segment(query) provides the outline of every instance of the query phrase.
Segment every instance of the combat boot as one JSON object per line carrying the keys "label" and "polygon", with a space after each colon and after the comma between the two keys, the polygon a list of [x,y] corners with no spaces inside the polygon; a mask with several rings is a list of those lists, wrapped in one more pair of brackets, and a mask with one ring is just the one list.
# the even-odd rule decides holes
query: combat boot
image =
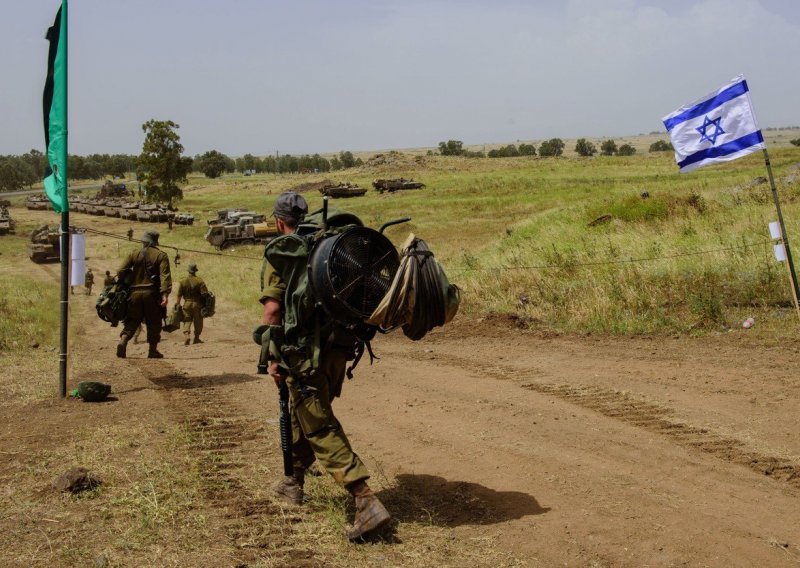
{"label": "combat boot", "polygon": [[187,331],[185,334],[185,336],[184,345],[186,346],[190,345],[190,335]]}
{"label": "combat boot", "polygon": [[128,335],[121,335],[120,340],[117,346],[116,351],[116,356],[119,358],[126,358],[127,346],[129,339]]}
{"label": "combat boot", "polygon": [[355,503],[356,511],[352,530],[347,531],[347,536],[350,541],[356,541],[361,539],[368,534],[386,526],[391,520],[391,516],[384,506],[367,485],[364,481],[356,483],[354,487],[348,489],[355,498]]}
{"label": "combat boot", "polygon": [[286,476],[273,487],[275,494],[288,503],[296,505],[302,505],[304,498],[304,470],[296,467],[292,476]]}
{"label": "combat boot", "polygon": [[193,341],[193,344],[200,344],[204,343],[199,337],[195,337]]}
{"label": "combat boot", "polygon": [[162,353],[157,350],[157,343],[150,343],[149,345],[148,358],[153,359],[160,359],[164,357]]}

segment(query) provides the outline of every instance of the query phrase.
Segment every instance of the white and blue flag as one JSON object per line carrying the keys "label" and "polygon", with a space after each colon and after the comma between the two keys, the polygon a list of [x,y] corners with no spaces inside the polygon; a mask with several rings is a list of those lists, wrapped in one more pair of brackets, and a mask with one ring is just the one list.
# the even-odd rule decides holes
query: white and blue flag
{"label": "white and blue flag", "polygon": [[675,152],[675,157],[681,172],[687,172],[703,166],[733,160],[766,147],[753,110],[748,87],[743,75],[739,75],[728,84],[716,91],[671,113],[662,119],[670,135]]}

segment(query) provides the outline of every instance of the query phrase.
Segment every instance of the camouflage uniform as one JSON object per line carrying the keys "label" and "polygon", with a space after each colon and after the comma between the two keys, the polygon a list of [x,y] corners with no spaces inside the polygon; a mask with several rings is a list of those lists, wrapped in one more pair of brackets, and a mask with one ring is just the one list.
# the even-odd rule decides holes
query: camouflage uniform
{"label": "camouflage uniform", "polygon": [[[320,465],[340,484],[349,486],[369,478],[369,471],[352,448],[341,425],[334,415],[332,407],[332,400],[340,395],[345,375],[348,353],[331,347],[322,347],[319,368],[311,377],[301,380],[292,376],[287,377],[291,408],[294,467],[300,469],[305,469],[317,459]],[[286,285],[273,267],[266,262],[265,277],[265,288],[259,301],[263,304],[269,297],[282,303],[286,292]]]}
{"label": "camouflage uniform", "polygon": [[120,335],[125,342],[133,337],[140,324],[144,321],[147,328],[147,340],[153,351],[160,341],[161,336],[162,320],[161,296],[171,292],[172,284],[168,255],[152,244],[144,247],[138,251],[131,252],[121,265],[118,273],[132,267],[131,294],[127,315],[124,321],[124,327]]}
{"label": "camouflage uniform", "polygon": [[94,276],[90,268],[85,274],[85,281],[86,295],[91,295],[94,281]]}
{"label": "camouflage uniform", "polygon": [[183,308],[185,320],[182,324],[182,330],[186,337],[187,346],[193,325],[195,342],[200,342],[199,339],[203,329],[203,317],[201,314],[204,298],[208,293],[206,285],[202,278],[196,276],[197,268],[195,264],[189,264],[189,271],[190,275],[183,279],[179,284],[177,293],[178,303],[182,297],[184,300]]}

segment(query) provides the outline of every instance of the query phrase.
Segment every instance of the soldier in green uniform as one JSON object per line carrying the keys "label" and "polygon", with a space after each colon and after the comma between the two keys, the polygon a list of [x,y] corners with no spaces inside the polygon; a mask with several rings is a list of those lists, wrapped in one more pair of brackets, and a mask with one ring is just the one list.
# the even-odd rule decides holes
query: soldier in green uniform
{"label": "soldier in green uniform", "polygon": [[[386,525],[392,518],[367,484],[369,472],[354,451],[340,423],[334,415],[331,404],[334,398],[340,396],[349,352],[340,350],[329,341],[320,345],[319,365],[311,376],[300,378],[286,373],[276,360],[269,360],[268,372],[279,387],[285,381],[289,389],[292,425],[294,472],[292,476],[283,478],[275,487],[275,492],[281,497],[295,504],[302,504],[304,496],[303,486],[306,469],[315,461],[355,497],[356,512],[353,529],[348,532],[348,538],[355,541],[368,533]],[[283,318],[287,300],[296,291],[287,289],[287,275],[281,275],[268,261],[265,265],[265,287],[260,301],[263,305],[263,324],[285,327]],[[285,235],[293,234],[308,209],[305,199],[295,192],[284,192],[277,199],[273,212],[279,232]]]}
{"label": "soldier in green uniform", "polygon": [[86,295],[91,295],[94,281],[94,275],[90,267],[85,274],[85,283]]}
{"label": "soldier in green uniform", "polygon": [[117,356],[125,359],[127,345],[142,322],[146,324],[149,349],[148,358],[164,358],[157,348],[161,333],[163,312],[166,308],[172,285],[169,261],[167,254],[157,248],[159,236],[158,231],[146,231],[142,238],[143,246],[140,250],[131,252],[118,269],[118,279],[124,271],[130,270],[131,292],[127,314],[117,347]]}
{"label": "soldier in green uniform", "polygon": [[111,274],[109,270],[105,271],[104,283],[104,287],[108,287],[114,283],[114,278]]}
{"label": "soldier in green uniform", "polygon": [[206,285],[202,278],[196,276],[199,267],[194,263],[190,263],[187,270],[189,275],[180,282],[177,293],[177,304],[180,305],[182,299],[184,300],[183,309],[185,318],[182,327],[185,338],[184,345],[190,345],[192,327],[194,327],[194,337],[193,344],[204,343],[200,338],[203,328],[203,317],[201,313],[201,309],[203,305],[204,298],[208,293]]}

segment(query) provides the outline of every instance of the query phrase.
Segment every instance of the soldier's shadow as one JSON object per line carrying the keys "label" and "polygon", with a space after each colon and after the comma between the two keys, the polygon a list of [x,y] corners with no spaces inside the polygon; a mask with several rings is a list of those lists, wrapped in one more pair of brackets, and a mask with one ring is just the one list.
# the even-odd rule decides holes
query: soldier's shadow
{"label": "soldier's shadow", "polygon": [[237,373],[227,373],[229,374],[198,376],[168,375],[160,377],[150,378],[151,383],[168,390],[175,389],[190,389],[231,385],[244,383],[259,380],[256,376]]}
{"label": "soldier's shadow", "polygon": [[395,479],[395,485],[376,493],[396,520],[404,522],[420,522],[449,527],[455,527],[465,525],[487,525],[547,513],[551,508],[541,506],[533,496],[517,491],[498,491],[476,483],[461,481],[450,481],[439,476],[420,474],[400,474]]}

